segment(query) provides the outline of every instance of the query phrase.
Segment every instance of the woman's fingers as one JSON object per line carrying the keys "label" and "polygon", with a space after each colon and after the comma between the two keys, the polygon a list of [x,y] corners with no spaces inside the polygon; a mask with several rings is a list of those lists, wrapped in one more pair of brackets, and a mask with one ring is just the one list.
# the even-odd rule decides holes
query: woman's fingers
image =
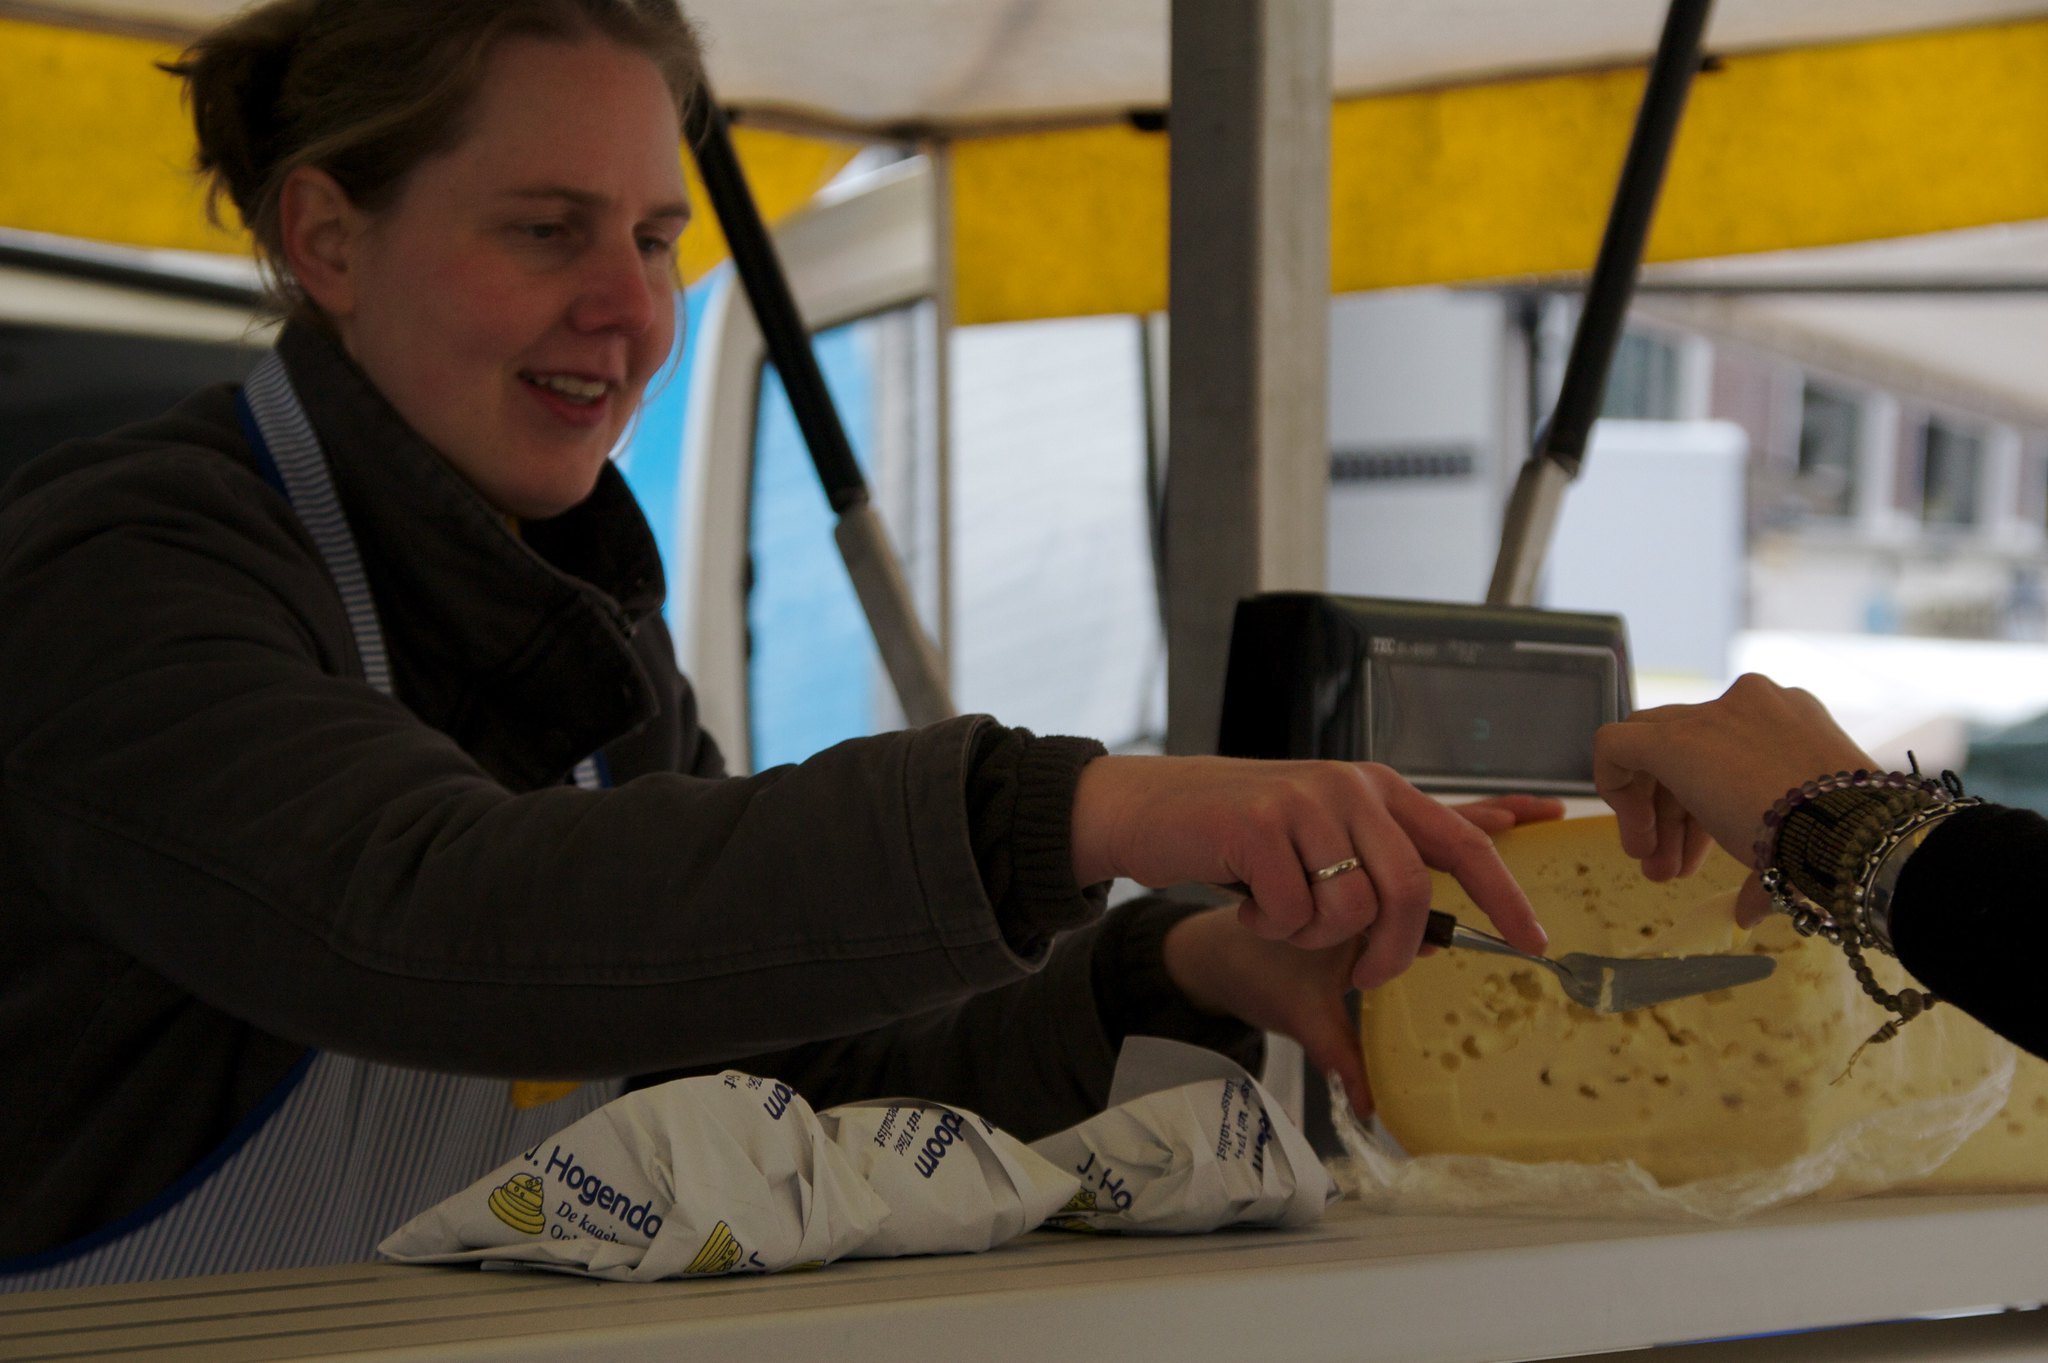
{"label": "woman's fingers", "polygon": [[1686,832],[1689,819],[1687,812],[1667,788],[1659,786],[1654,793],[1652,804],[1655,836],[1654,845],[1650,855],[1642,860],[1643,875],[1654,883],[1674,879],[1682,870],[1686,851]]}
{"label": "woman's fingers", "polygon": [[1361,1121],[1369,1121],[1373,1113],[1373,1102],[1358,1030],[1345,1006],[1340,991],[1311,999],[1296,1024],[1291,1030],[1315,1073],[1335,1074],[1342,1082],[1353,1110]]}
{"label": "woman's fingers", "polygon": [[1352,838],[1340,816],[1303,791],[1273,801],[1271,816],[1257,829],[1255,864],[1244,877],[1252,898],[1240,911],[1240,922],[1261,937],[1307,947],[1330,946],[1360,931],[1373,920],[1377,909],[1369,879],[1352,869],[1318,879],[1315,873],[1357,858]]}
{"label": "woman's fingers", "polygon": [[1243,882],[1249,894],[1238,910],[1239,921],[1256,936],[1285,942],[1314,920],[1315,904],[1311,889],[1290,841],[1265,839],[1243,873]]}
{"label": "woman's fingers", "polygon": [[1597,791],[1614,812],[1623,849],[1632,857],[1643,861],[1653,854],[1657,845],[1656,802],[1659,783],[1643,766],[1641,748],[1648,730],[1632,722],[1604,726],[1595,735],[1595,783]]}
{"label": "woman's fingers", "polygon": [[1287,939],[1296,947],[1312,950],[1330,947],[1359,936],[1380,921],[1382,910],[1380,896],[1363,860],[1347,850],[1343,857],[1321,863],[1325,868],[1348,860],[1358,862],[1354,866],[1311,884],[1311,895],[1315,905],[1315,914],[1310,922]]}
{"label": "woman's fingers", "polygon": [[[1487,836],[1522,822],[1558,817],[1561,803],[1544,797],[1500,796],[1458,810],[1437,803],[1384,766],[1333,762],[1239,763],[1212,759],[1108,759],[1090,765],[1105,770],[1076,795],[1076,873],[1110,870],[1155,885],[1188,878],[1236,886],[1247,898],[1235,911],[1239,926],[1257,938],[1313,952],[1365,941],[1350,978],[1362,988],[1400,974],[1418,953],[1429,910],[1432,865],[1454,874],[1511,943],[1539,951],[1547,940]],[[1316,871],[1344,867],[1318,879]]]}
{"label": "woman's fingers", "polygon": [[[1541,953],[1548,941],[1526,897],[1501,860],[1491,840],[1480,828],[1401,781],[1389,794],[1390,816],[1398,822],[1402,836],[1424,865],[1413,896],[1399,910],[1383,905],[1382,919],[1399,923],[1398,937],[1392,943],[1372,942],[1354,970],[1352,983],[1359,988],[1372,988],[1391,979],[1413,960],[1430,909],[1428,866],[1451,874],[1509,942],[1521,949]],[[1392,937],[1396,931],[1390,922],[1382,931]]]}
{"label": "woman's fingers", "polygon": [[1735,906],[1735,919],[1738,925],[1745,929],[1753,928],[1773,911],[1772,903],[1758,875],[1752,873],[1738,890]]}
{"label": "woman's fingers", "polygon": [[1705,859],[1715,845],[1710,832],[1696,819],[1688,817],[1686,821],[1684,855],[1679,875],[1689,877],[1699,870]]}
{"label": "woman's fingers", "polygon": [[1314,1066],[1342,1077],[1354,1109],[1363,1117],[1371,1115],[1371,1101],[1358,1032],[1345,1005],[1346,977],[1356,951],[1355,943],[1315,953],[1249,936],[1221,908],[1185,918],[1171,928],[1161,946],[1161,959],[1170,979],[1196,1009],[1234,1016],[1256,1028],[1281,1032],[1298,1040]]}
{"label": "woman's fingers", "polygon": [[1448,806],[1452,811],[1490,834],[1497,834],[1522,824],[1554,820],[1562,817],[1565,809],[1563,801],[1555,797],[1514,794],[1490,797]]}
{"label": "woman's fingers", "polygon": [[1312,918],[1286,939],[1294,946],[1314,951],[1358,937],[1379,919],[1383,904],[1353,832],[1319,808],[1320,817],[1298,837],[1296,844],[1302,872],[1308,881],[1313,910]]}
{"label": "woman's fingers", "polygon": [[[1387,801],[1399,799],[1407,788],[1403,782],[1386,797],[1362,801],[1353,813],[1352,835],[1371,880],[1379,908],[1364,953],[1353,967],[1352,979],[1360,988],[1392,978],[1410,965],[1420,944],[1430,906],[1431,879],[1425,857]],[[1429,801],[1446,818],[1482,841],[1488,840],[1477,828]]]}

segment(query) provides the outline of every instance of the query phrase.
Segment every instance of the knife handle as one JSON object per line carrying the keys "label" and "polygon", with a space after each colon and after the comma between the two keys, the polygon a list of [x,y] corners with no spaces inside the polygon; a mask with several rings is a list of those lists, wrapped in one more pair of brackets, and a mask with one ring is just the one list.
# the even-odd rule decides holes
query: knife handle
{"label": "knife handle", "polygon": [[[1431,910],[1423,938],[1423,943],[1443,948],[1456,946],[1455,935],[1460,923],[1453,914],[1440,910]],[[1229,892],[1249,896],[1251,892],[1248,885],[1241,881],[1220,883],[1215,887]]]}

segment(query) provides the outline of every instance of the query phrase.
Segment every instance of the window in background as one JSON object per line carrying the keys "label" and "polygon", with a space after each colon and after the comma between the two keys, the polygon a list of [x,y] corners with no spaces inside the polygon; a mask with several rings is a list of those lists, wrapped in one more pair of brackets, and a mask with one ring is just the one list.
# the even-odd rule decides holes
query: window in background
{"label": "window in background", "polygon": [[1603,396],[1601,415],[1608,418],[1660,420],[1676,420],[1679,415],[1679,347],[1673,340],[1630,329],[1620,337]]}
{"label": "window in background", "polygon": [[2021,462],[2022,474],[2022,496],[2019,509],[2023,517],[2048,531],[2048,433],[2036,433],[2025,440]]}
{"label": "window in background", "polygon": [[1920,512],[1922,523],[1938,526],[1966,527],[1976,525],[1985,459],[1985,440],[1981,431],[1961,426],[1938,416],[1930,416],[1922,427]]}
{"label": "window in background", "polygon": [[680,634],[679,616],[686,608],[675,590],[674,568],[683,561],[682,527],[683,491],[685,484],[684,433],[692,347],[698,332],[708,289],[702,282],[676,299],[678,335],[669,357],[650,381],[639,412],[614,459],[645,516],[671,581],[662,613],[673,634]]}
{"label": "window in background", "polygon": [[[754,769],[803,759],[837,742],[899,726],[902,718],[833,536],[835,521],[777,372],[764,364],[758,400],[749,510],[748,711]],[[931,582],[934,572],[936,470],[931,429],[932,399],[931,329],[926,306],[882,313],[816,334],[815,347],[824,378],[914,591]],[[929,589],[918,593],[921,606],[933,595]]]}
{"label": "window in background", "polygon": [[[1164,656],[1150,546],[1142,330],[1134,318],[1116,317],[965,328],[954,333],[952,357],[952,686],[958,707],[1040,732],[1091,735],[1123,750],[1158,749],[1164,728]],[[900,725],[900,711],[832,539],[832,518],[776,375],[763,371],[749,521],[752,579],[748,598],[750,727],[755,768],[802,759],[836,741]],[[936,599],[936,459],[931,424],[935,406],[927,308],[878,315],[817,336],[820,362],[922,607]]]}
{"label": "window in background", "polygon": [[1809,380],[1803,384],[1801,424],[1797,457],[1798,492],[1805,511],[1811,515],[1848,519],[1855,512],[1858,456],[1862,438],[1862,404],[1853,394],[1830,385]]}
{"label": "window in background", "polygon": [[1040,732],[1089,735],[1121,750],[1158,750],[1164,735],[1164,652],[1152,555],[1146,472],[1147,424],[1143,325],[1127,315],[985,326],[956,331],[953,353],[953,680],[959,706]]}

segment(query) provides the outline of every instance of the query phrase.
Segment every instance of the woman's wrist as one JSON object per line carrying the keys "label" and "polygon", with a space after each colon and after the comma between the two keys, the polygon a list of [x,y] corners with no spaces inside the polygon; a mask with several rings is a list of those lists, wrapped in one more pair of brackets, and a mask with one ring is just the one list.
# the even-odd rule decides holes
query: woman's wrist
{"label": "woman's wrist", "polygon": [[1883,949],[1895,955],[1892,932],[1892,912],[1899,882],[1910,858],[1934,831],[1964,806],[1953,804],[1924,819],[1895,839],[1892,846],[1876,858],[1876,865],[1865,888],[1864,917],[1868,931]]}
{"label": "woman's wrist", "polygon": [[1807,840],[1813,838],[1816,821],[1827,830],[1865,817],[1880,802],[1901,806],[1931,804],[1946,794],[1940,781],[1919,774],[1877,771],[1866,767],[1819,775],[1787,790],[1763,816],[1752,849],[1752,868],[1760,873],[1774,866],[1789,873],[1780,854],[1785,845],[1787,824],[1791,822],[1798,847],[1794,849],[1795,856],[1803,855]]}
{"label": "woman's wrist", "polygon": [[1252,1029],[1234,1016],[1221,998],[1190,974],[1186,946],[1190,933],[1199,935],[1216,907],[1149,896],[1110,911],[1095,952],[1094,981],[1098,1011],[1116,1043],[1131,1035],[1163,1035],[1226,1051],[1240,1044]]}
{"label": "woman's wrist", "polygon": [[[1793,913],[1804,931],[1825,931],[1848,942],[1891,952],[1890,917],[1892,896],[1907,859],[1933,829],[1957,810],[1981,802],[1966,798],[1951,773],[1936,781],[1916,771],[1910,773],[1857,771],[1817,778],[1789,791],[1768,816],[1756,849],[1756,865],[1777,906]],[[1795,893],[1811,907],[1796,910],[1790,895]]]}
{"label": "woman's wrist", "polygon": [[1123,787],[1131,765],[1149,759],[1126,756],[1097,756],[1080,769],[1073,790],[1070,814],[1070,847],[1075,881],[1083,886],[1113,879],[1119,874],[1115,852],[1114,814],[1129,798]]}
{"label": "woman's wrist", "polygon": [[976,864],[1006,942],[1021,956],[1034,959],[1057,934],[1095,919],[1103,909],[1107,890],[1097,882],[1074,882],[1068,842],[1070,815],[1079,776],[1105,749],[1093,740],[1044,735],[983,722],[974,735],[965,782],[969,832]]}

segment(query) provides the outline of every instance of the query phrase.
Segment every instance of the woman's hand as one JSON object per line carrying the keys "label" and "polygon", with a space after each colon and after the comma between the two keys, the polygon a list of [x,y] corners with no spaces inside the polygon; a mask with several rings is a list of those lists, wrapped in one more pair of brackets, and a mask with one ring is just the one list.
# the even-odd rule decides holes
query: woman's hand
{"label": "woman's hand", "polygon": [[[1316,1070],[1338,1074],[1360,1119],[1370,1118],[1372,1103],[1359,1037],[1344,1003],[1364,941],[1356,937],[1316,950],[1303,951],[1289,943],[1256,935],[1241,922],[1237,906],[1228,906],[1186,918],[1169,930],[1161,951],[1170,978],[1195,1007],[1214,1014],[1234,1016],[1253,1026],[1295,1038]],[[1563,806],[1556,800],[1524,796],[1509,796],[1452,807],[1451,813],[1487,833],[1498,833],[1515,824],[1559,817]]]}
{"label": "woman's hand", "polygon": [[[1600,729],[1595,737],[1595,783],[1616,814],[1624,850],[1641,861],[1645,877],[1658,882],[1695,871],[1713,842],[1747,865],[1766,812],[1789,790],[1815,777],[1840,771],[1872,768],[1874,764],[1811,694],[1751,673],[1739,678],[1721,698],[1704,704],[1656,707]],[[1751,925],[1769,910],[1759,881],[1753,876],[1738,901],[1737,919]]]}
{"label": "woman's hand", "polygon": [[[1249,887],[1239,920],[1256,937],[1312,951],[1339,946],[1350,952],[1370,927],[1369,943],[1347,973],[1353,986],[1368,989],[1398,975],[1416,957],[1430,906],[1430,867],[1451,873],[1509,942],[1526,951],[1542,952],[1547,940],[1522,892],[1502,863],[1480,823],[1514,810],[1508,802],[1482,802],[1479,823],[1425,796],[1387,767],[1371,763],[1254,761],[1220,758],[1105,757],[1082,769],[1073,809],[1075,874],[1082,885],[1123,876],[1154,887],[1189,881]],[[1362,868],[1312,882],[1312,872],[1356,857]]]}

